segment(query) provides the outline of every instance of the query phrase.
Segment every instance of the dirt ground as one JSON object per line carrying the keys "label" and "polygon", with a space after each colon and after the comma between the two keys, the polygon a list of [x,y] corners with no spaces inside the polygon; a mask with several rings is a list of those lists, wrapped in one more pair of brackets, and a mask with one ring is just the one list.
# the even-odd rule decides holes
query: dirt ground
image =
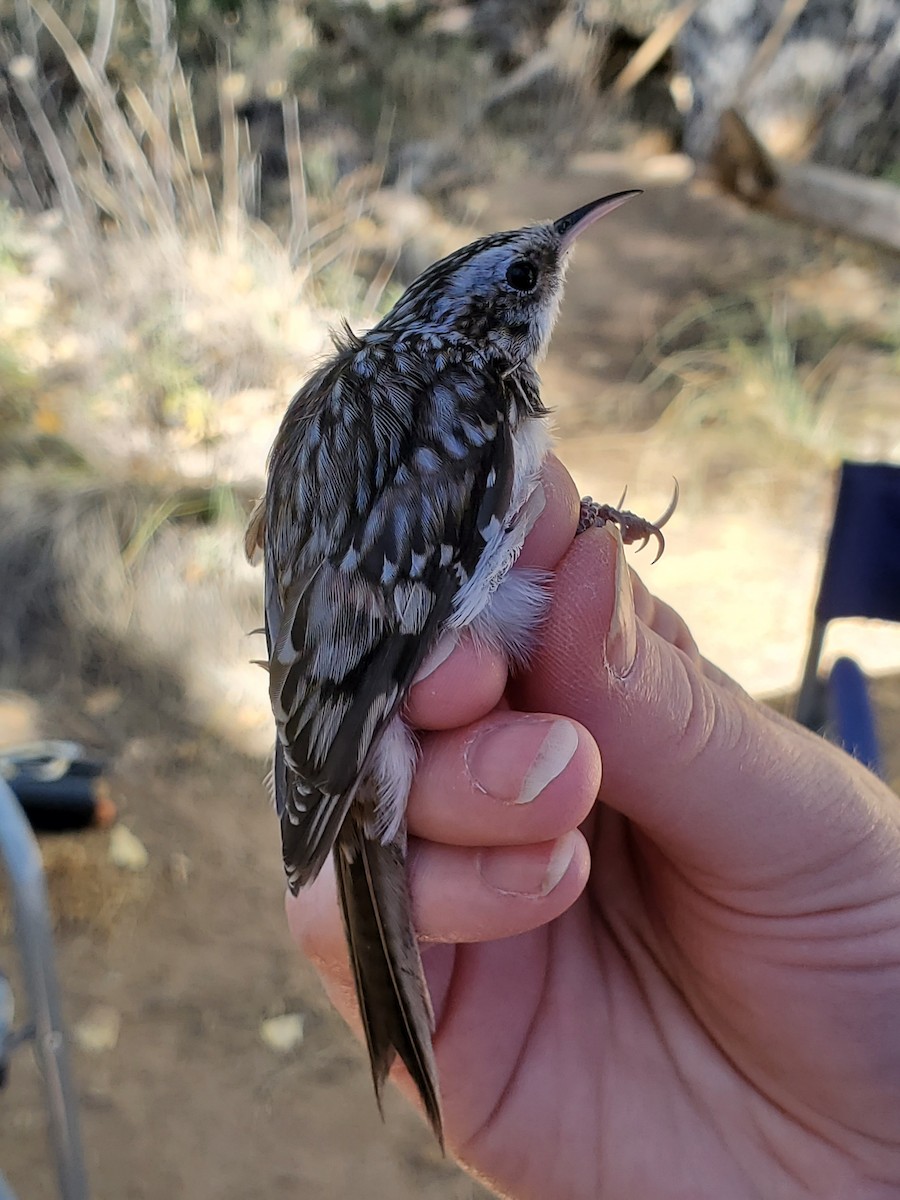
{"label": "dirt ground", "polygon": [[[282,1194],[329,1200],[361,1195],[377,1200],[469,1200],[486,1194],[439,1154],[416,1116],[396,1096],[388,1101],[386,1124],[379,1119],[363,1054],[330,1011],[310,970],[293,951],[285,930],[276,828],[262,790],[263,765],[189,721],[179,681],[146,664],[106,666],[89,680],[62,680],[43,697],[46,731],[78,738],[110,757],[113,791],[123,821],[150,854],[147,868],[132,875],[108,864],[108,832],[44,843],[58,923],[59,965],[67,1017],[77,1032],[74,1060],[92,1193],[99,1200],[249,1200]],[[639,506],[651,513],[671,485],[642,468],[643,440],[628,432],[603,433],[601,424],[643,402],[628,372],[648,334],[702,295],[721,295],[829,260],[831,243],[803,229],[782,227],[716,197],[675,184],[654,188],[579,248],[546,379],[547,398],[559,406],[564,448],[584,489],[616,498],[624,481],[649,478]],[[746,498],[722,505],[719,523],[697,519],[703,508],[682,477],[685,516],[651,582],[687,613],[701,646],[758,693],[783,692],[797,675],[827,505],[827,488],[820,484],[797,491],[795,513],[746,513]],[[43,1200],[55,1195],[35,1069],[22,1055],[0,1104],[0,1165],[20,1197]],[[634,183],[634,171],[596,166],[592,171],[497,187],[483,195],[479,223],[486,229],[559,214],[591,197]],[[260,1037],[261,1021],[286,1012],[302,1016],[303,1040],[288,1053],[275,1053]],[[896,672],[900,659],[897,639],[872,644],[868,633],[857,638],[875,655],[871,668]],[[887,678],[878,689],[886,730],[900,726],[900,686]],[[107,1030],[106,1048],[86,1047],[97,1027]],[[4,966],[15,952],[7,929],[0,948]]]}

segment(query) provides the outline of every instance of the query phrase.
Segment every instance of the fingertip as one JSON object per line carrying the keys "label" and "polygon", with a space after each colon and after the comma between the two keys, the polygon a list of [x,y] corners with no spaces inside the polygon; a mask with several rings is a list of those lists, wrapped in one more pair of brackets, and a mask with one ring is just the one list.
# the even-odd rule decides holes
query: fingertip
{"label": "fingertip", "polygon": [[500,653],[474,641],[468,633],[463,633],[447,658],[436,657],[437,665],[413,684],[406,701],[405,714],[414,727],[425,730],[444,730],[467,725],[491,711],[501,701],[507,682],[507,663]]}
{"label": "fingertip", "polygon": [[429,942],[471,943],[496,940],[525,933],[551,922],[567,911],[583,892],[590,874],[590,849],[580,830],[570,830],[553,841],[521,846],[468,849],[411,841],[410,878],[416,929],[420,937]]}
{"label": "fingertip", "polygon": [[614,606],[616,548],[615,541],[606,530],[591,529],[574,539],[556,567],[550,608],[528,670],[515,680],[516,696],[524,709],[547,709],[582,722],[596,737],[595,697],[602,693],[602,676],[606,671],[603,649]]}
{"label": "fingertip", "polygon": [[333,864],[329,857],[314,882],[295,895],[289,889],[285,890],[285,911],[290,935],[297,946],[321,971],[332,971],[336,962],[346,957],[343,932],[337,901],[337,890]]}
{"label": "fingertip", "polygon": [[[500,703],[507,683],[507,663],[499,652],[473,642],[470,634],[453,632],[444,635],[417,676],[406,700],[406,714],[413,725],[424,730],[440,730],[462,726],[478,719]],[[545,499],[544,509],[526,539],[517,566],[551,569],[563,558],[575,535],[580,503],[574,482],[562,463],[551,454],[544,463],[541,478]]]}
{"label": "fingertip", "polygon": [[578,825],[589,815],[601,783],[600,753],[590,732],[582,725],[550,715],[497,712],[467,728],[436,733],[423,740],[422,754],[411,792],[408,815],[411,833],[432,841],[459,846],[520,845],[553,838]]}
{"label": "fingertip", "polygon": [[544,463],[541,474],[541,480],[545,501],[544,509],[526,539],[517,565],[553,569],[565,554],[576,532],[580,508],[580,499],[575,483],[563,464],[553,455],[549,455]]}
{"label": "fingertip", "polygon": [[588,843],[579,828],[567,832],[556,841],[545,880],[543,899],[554,893],[554,906],[558,906],[558,912],[565,911],[578,897],[586,885],[590,872],[591,858]]}
{"label": "fingertip", "polygon": [[583,892],[589,880],[591,871],[591,856],[589,844],[580,829],[572,831],[574,845],[571,859],[565,874],[561,881],[567,887],[563,894],[571,897],[562,912],[571,906]]}

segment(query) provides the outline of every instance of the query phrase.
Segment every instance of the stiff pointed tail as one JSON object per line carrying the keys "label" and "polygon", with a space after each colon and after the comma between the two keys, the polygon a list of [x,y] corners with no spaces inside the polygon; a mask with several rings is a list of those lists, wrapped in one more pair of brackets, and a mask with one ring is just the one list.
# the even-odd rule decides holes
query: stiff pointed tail
{"label": "stiff pointed tail", "polygon": [[412,925],[404,853],[399,841],[385,845],[371,838],[352,819],[346,822],[334,854],[341,907],[379,1108],[384,1084],[397,1053],[405,1065],[419,1092],[434,1133],[443,1149],[441,1105],[431,1037],[434,1021],[419,950]]}

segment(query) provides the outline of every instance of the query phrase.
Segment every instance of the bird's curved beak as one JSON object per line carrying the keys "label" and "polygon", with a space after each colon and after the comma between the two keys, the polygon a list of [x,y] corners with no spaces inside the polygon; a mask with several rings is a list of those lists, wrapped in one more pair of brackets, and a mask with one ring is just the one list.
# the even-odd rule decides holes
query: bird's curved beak
{"label": "bird's curved beak", "polygon": [[582,231],[635,196],[642,194],[642,189],[633,189],[615,193],[591,202],[558,219],[553,224],[553,228],[562,240],[562,250],[568,249]]}

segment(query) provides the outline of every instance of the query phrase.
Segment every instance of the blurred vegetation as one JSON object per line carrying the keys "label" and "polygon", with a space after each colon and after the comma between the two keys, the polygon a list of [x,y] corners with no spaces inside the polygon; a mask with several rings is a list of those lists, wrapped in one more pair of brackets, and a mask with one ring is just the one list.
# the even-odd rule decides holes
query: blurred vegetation
{"label": "blurred vegetation", "polygon": [[[609,47],[574,18],[587,6],[548,0],[524,5],[250,0],[0,0],[0,595],[0,681],[48,694],[69,680],[62,721],[77,724],[84,692],[111,681],[126,694],[136,755],[126,768],[135,812],[154,795],[146,781],[159,774],[161,824],[181,789],[193,808],[200,769],[177,761],[178,739],[167,735],[159,758],[145,757],[160,698],[176,692],[179,730],[196,718],[228,745],[269,745],[271,717],[258,667],[261,580],[244,561],[242,530],[277,422],[298,382],[327,347],[329,325],[368,322],[429,262],[468,239],[479,186],[504,171],[519,183],[537,163],[559,167],[571,151],[629,147],[648,129],[657,152],[677,149],[677,116],[664,63],[643,92],[617,105],[599,96],[667,6],[663,0],[609,0],[609,21],[627,17],[632,30]],[[900,452],[900,311],[872,293],[875,271],[860,271],[832,289],[779,278],[766,287],[706,298],[654,333],[634,367],[637,422],[599,368],[583,367],[586,419],[597,429],[597,393],[608,392],[600,422],[655,425],[661,449],[656,481],[674,472],[698,494],[764,476],[746,520],[759,520],[773,472],[826,474],[844,450],[879,453],[892,436]],[[244,831],[247,803],[218,748],[215,804]],[[559,13],[574,17],[562,31],[565,71],[529,74]],[[196,861],[214,865],[243,840],[216,843],[196,821]],[[106,908],[105,876],[88,860],[81,872]],[[210,931],[184,926],[191,961]],[[719,608],[735,627],[744,620],[739,595]],[[677,264],[664,278],[693,273],[703,282],[716,272]],[[431,1150],[421,1156],[422,1179],[437,1172]],[[179,952],[168,928],[161,963]],[[596,281],[612,309],[616,282]],[[688,518],[683,569],[693,569]],[[108,735],[109,723],[98,718],[87,736]],[[453,26],[475,7],[482,22]],[[561,411],[572,398],[565,394],[547,397]],[[585,350],[594,332],[582,311]],[[716,553],[716,576],[731,569]]]}
{"label": "blurred vegetation", "polygon": [[899,433],[896,394],[900,386],[900,303],[894,302],[876,317],[861,319],[848,312],[836,317],[818,305],[814,294],[767,291],[708,299],[688,308],[650,339],[634,370],[647,394],[660,396],[654,435],[662,444],[690,446],[698,483],[721,492],[742,479],[788,478],[808,472],[821,476],[844,458],[867,452],[887,456]]}
{"label": "blurred vegetation", "polygon": [[[425,188],[433,198],[540,154],[549,160],[571,143],[549,135],[556,120],[572,140],[580,137],[576,109],[611,80],[640,42],[633,32],[605,44],[564,0],[545,0],[512,12],[508,6],[313,0],[301,6],[284,0],[95,0],[0,0],[0,225],[0,271],[9,300],[0,316],[0,435],[7,439],[4,461],[97,463],[151,476],[221,472],[217,451],[228,429],[253,416],[247,405],[281,406],[340,312],[369,317],[394,299],[402,285],[445,249],[436,211],[410,193]],[[783,458],[801,451],[820,463],[853,446],[856,431],[846,417],[848,351],[897,371],[900,321],[827,320],[810,301],[774,297],[769,293],[709,298],[652,337],[633,371],[647,398],[642,412],[663,416],[663,430],[732,440],[746,452],[767,438]],[[541,74],[511,101],[497,71],[517,71],[554,36],[569,55],[565,88],[553,100]],[[661,5],[608,5],[608,28],[626,8],[634,29],[648,33]],[[662,75],[632,111],[646,114],[646,96],[669,91]],[[39,218],[25,223],[12,206]]]}
{"label": "blurred vegetation", "polygon": [[364,3],[345,4],[332,0],[315,0],[306,10],[315,35],[308,46],[295,52],[289,67],[288,87],[302,95],[309,88],[308,98],[318,109],[337,114],[350,122],[365,138],[374,139],[387,119],[400,146],[415,138],[432,136],[463,127],[492,82],[487,54],[479,55],[471,35],[448,34],[429,23],[427,9],[390,6],[377,10]]}

